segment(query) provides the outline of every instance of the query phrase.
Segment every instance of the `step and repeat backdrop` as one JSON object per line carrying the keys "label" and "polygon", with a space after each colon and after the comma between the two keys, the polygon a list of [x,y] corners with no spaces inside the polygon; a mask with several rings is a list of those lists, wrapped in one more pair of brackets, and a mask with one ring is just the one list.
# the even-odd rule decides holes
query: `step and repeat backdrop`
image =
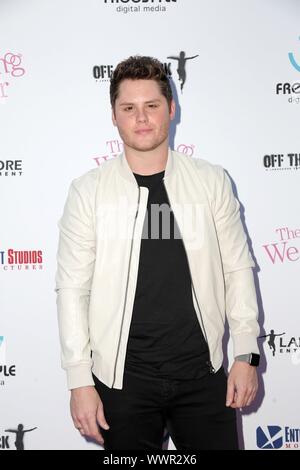
{"label": "step and repeat backdrop", "polygon": [[[300,442],[300,321],[299,281],[300,262],[300,2],[295,0],[65,0],[0,0],[0,385],[0,450],[85,449],[103,450],[101,446],[88,442],[74,429],[69,410],[69,393],[64,372],[61,368],[56,306],[55,277],[59,221],[71,180],[122,152],[122,142],[111,120],[109,97],[109,80],[116,64],[132,54],[152,55],[164,63],[171,80],[177,105],[177,115],[171,131],[171,146],[184,154],[222,165],[230,175],[236,195],[241,203],[241,213],[256,263],[255,275],[260,311],[261,334],[259,339],[262,361],[259,371],[260,389],[255,405],[241,412],[238,417],[241,442],[245,449],[298,449]],[[229,367],[232,361],[230,341],[223,344],[229,353]],[[165,448],[175,449],[166,433]]]}

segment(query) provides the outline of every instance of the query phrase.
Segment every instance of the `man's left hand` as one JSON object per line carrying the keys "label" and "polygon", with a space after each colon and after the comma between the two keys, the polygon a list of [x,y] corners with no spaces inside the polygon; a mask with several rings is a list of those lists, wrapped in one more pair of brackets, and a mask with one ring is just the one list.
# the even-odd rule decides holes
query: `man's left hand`
{"label": "man's left hand", "polygon": [[227,387],[226,406],[229,406],[233,408],[241,408],[250,405],[253,401],[256,395],[258,387],[258,381],[256,367],[251,365],[246,362],[236,360],[233,364],[230,371],[228,378]]}

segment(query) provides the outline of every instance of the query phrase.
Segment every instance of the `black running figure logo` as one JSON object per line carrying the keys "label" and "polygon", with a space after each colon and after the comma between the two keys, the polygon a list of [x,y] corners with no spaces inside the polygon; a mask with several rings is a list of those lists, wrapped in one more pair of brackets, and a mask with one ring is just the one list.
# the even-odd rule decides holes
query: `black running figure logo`
{"label": "black running figure logo", "polygon": [[179,57],[174,56],[170,56],[166,58],[176,60],[178,61],[178,66],[177,71],[179,79],[180,82],[181,80],[181,93],[183,92],[183,88],[186,81],[186,61],[189,60],[193,59],[199,56],[200,55],[195,55],[190,57],[186,57],[186,53],[182,50],[179,55]]}
{"label": "black running figure logo", "polygon": [[281,336],[285,334],[286,333],[276,334],[275,335],[273,328],[271,331],[270,329],[270,334],[265,335],[258,337],[261,338],[265,338],[269,337],[268,343],[269,347],[272,351],[272,355],[275,356],[276,348],[275,343],[275,339],[277,336]]}
{"label": "black running figure logo", "polygon": [[16,437],[15,446],[17,450],[24,450],[24,445],[23,438],[24,440],[24,435],[26,432],[30,432],[38,428],[36,427],[31,429],[25,430],[23,424],[19,424],[17,429],[8,429],[4,431],[6,432],[15,433],[16,435]]}

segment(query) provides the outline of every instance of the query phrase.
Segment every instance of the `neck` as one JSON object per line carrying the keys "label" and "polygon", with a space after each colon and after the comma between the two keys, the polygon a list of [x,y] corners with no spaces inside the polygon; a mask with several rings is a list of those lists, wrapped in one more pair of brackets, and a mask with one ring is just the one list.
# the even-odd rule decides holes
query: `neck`
{"label": "neck", "polygon": [[127,161],[132,172],[143,175],[149,175],[160,172],[165,170],[168,158],[168,144],[166,144],[150,151],[145,152],[136,150],[124,145],[124,151]]}

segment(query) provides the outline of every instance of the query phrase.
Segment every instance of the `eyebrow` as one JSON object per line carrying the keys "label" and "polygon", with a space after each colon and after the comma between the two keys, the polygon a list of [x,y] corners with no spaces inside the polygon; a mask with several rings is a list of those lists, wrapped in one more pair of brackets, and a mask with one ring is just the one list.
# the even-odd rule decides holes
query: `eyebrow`
{"label": "eyebrow", "polygon": [[[155,102],[161,102],[161,99],[157,98],[155,99],[149,100],[144,103],[147,104]],[[131,102],[123,102],[118,105],[123,106],[128,105],[132,105],[135,103]]]}

